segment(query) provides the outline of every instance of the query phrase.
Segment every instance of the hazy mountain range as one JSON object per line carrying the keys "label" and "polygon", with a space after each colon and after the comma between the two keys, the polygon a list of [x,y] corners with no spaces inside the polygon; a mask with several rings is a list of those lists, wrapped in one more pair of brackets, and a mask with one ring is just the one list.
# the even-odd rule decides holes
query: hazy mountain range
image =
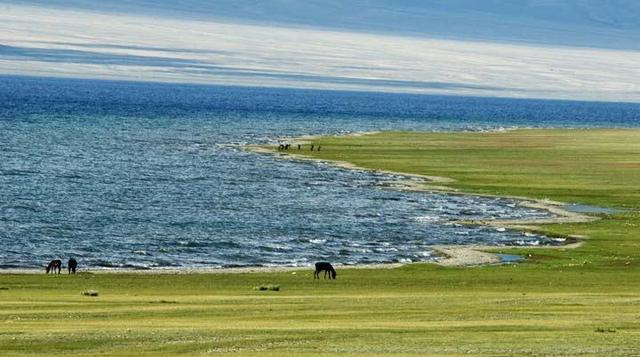
{"label": "hazy mountain range", "polygon": [[0,1],[0,73],[57,76],[273,86],[505,96],[630,101],[640,101],[640,1],[628,0],[352,0],[223,0],[219,1],[187,0],[183,1],[117,0],[102,2],[83,0],[28,0],[24,1]]}

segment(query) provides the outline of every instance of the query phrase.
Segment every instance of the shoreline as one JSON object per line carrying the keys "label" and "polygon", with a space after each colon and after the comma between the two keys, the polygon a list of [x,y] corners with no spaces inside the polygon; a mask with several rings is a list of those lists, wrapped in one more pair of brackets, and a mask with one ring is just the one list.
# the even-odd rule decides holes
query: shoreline
{"label": "shoreline", "polygon": [[[258,145],[246,145],[245,149],[252,152],[271,155],[283,159],[325,163],[339,168],[394,175],[424,180],[420,182],[405,180],[387,181],[398,186],[388,186],[401,191],[434,192],[455,195],[511,199],[517,201],[519,206],[546,211],[559,217],[555,218],[499,220],[459,220],[455,223],[487,225],[499,225],[506,228],[516,228],[521,231],[524,225],[537,224],[570,223],[584,223],[599,220],[599,217],[576,212],[572,212],[563,208],[567,203],[543,199],[534,199],[520,196],[484,194],[480,193],[464,192],[455,188],[433,184],[443,184],[455,182],[457,180],[447,177],[416,174],[366,168],[344,161],[319,159],[291,152],[283,152],[271,150]],[[365,133],[350,134],[344,136],[358,136],[375,134],[379,132],[369,132]],[[302,139],[317,138],[320,136],[304,136]],[[294,144],[308,142],[306,141],[296,141]],[[286,138],[295,140],[297,138]]]}
{"label": "shoreline", "polygon": [[[384,187],[395,190],[419,192],[434,192],[455,195],[511,199],[517,202],[518,206],[547,211],[556,217],[543,218],[500,220],[453,220],[454,223],[469,225],[481,225],[523,232],[532,232],[543,233],[543,229],[537,225],[546,224],[581,223],[596,221],[601,217],[565,210],[566,203],[548,200],[506,195],[504,196],[466,192],[444,185],[456,181],[452,178],[365,168],[343,161],[321,159],[295,153],[266,148],[262,145],[240,145],[243,150],[261,154],[267,154],[281,159],[324,163],[339,168],[402,176],[402,178],[386,181],[389,185]],[[490,245],[435,245],[430,247],[438,258],[434,260],[402,263],[386,263],[346,265],[334,264],[338,269],[390,269],[412,264],[433,264],[445,267],[477,266],[503,264],[504,262],[497,254],[488,251],[503,249],[574,249],[582,245],[586,236],[568,236],[567,243],[562,245],[532,245],[528,246]],[[297,266],[211,267],[159,267],[143,269],[126,267],[93,267],[79,270],[79,274],[157,274],[161,275],[200,274],[295,273],[304,270],[314,271],[313,265]],[[40,268],[0,268],[0,274],[43,274],[44,266]],[[322,136],[308,136],[280,138],[294,144],[306,144]],[[359,136],[375,134],[379,131],[350,133],[343,136]],[[60,275],[67,275],[64,269]]]}
{"label": "shoreline", "polygon": [[[540,232],[545,231],[537,225],[548,224],[586,223],[600,220],[600,217],[569,211],[563,207],[569,204],[551,200],[505,195],[496,195],[466,192],[445,185],[456,181],[448,177],[424,175],[366,168],[344,161],[320,159],[293,152],[283,152],[266,148],[262,145],[245,145],[244,149],[254,153],[271,155],[280,159],[295,160],[324,163],[339,168],[402,176],[408,179],[391,180],[389,188],[405,191],[424,192],[434,192],[455,195],[496,198],[503,198],[515,200],[519,206],[534,209],[547,211],[556,217],[545,218],[494,220],[458,220],[454,223],[473,225],[482,225],[524,232]],[[587,237],[581,236],[570,236],[573,242],[558,246],[497,246],[471,245],[433,246],[434,252],[439,253],[442,259],[434,262],[425,262],[443,266],[472,266],[492,264],[500,264],[501,260],[498,255],[485,251],[505,248],[512,249],[574,249],[580,246]],[[321,136],[304,136],[295,138],[282,138],[282,140],[292,140],[292,145],[303,144]],[[376,134],[378,131],[348,134],[343,136],[359,136]],[[420,179],[419,183],[410,179]]]}
{"label": "shoreline", "polygon": [[[290,273],[295,274],[301,271],[307,271],[311,274],[314,270],[314,266],[311,265],[307,266],[280,266],[266,267],[262,266],[250,267],[221,267],[199,268],[161,268],[163,267],[145,269],[125,268],[104,268],[92,267],[83,269],[79,268],[77,274],[146,274],[169,275],[196,274],[241,274],[264,273]],[[344,269],[391,269],[400,267],[411,263],[377,263],[375,264],[363,264],[347,265],[333,264],[335,268]],[[0,269],[0,275],[9,274],[45,274],[45,270],[43,266],[42,268],[12,268]],[[59,275],[68,275],[64,268]],[[428,263],[426,262],[414,262],[417,263]],[[56,274],[50,274],[55,276]]]}
{"label": "shoreline", "polygon": [[[563,245],[521,246],[495,245],[435,245],[430,247],[438,258],[431,260],[404,262],[352,264],[347,265],[335,263],[332,265],[338,269],[347,269],[351,270],[364,269],[393,269],[412,264],[431,264],[448,267],[495,265],[506,264],[497,254],[486,250],[507,249],[574,249],[582,245],[585,237],[579,236],[571,236],[572,242]],[[99,267],[79,268],[77,274],[139,274],[172,275],[195,274],[243,274],[266,273],[295,273],[302,271],[314,272],[314,265],[307,266],[257,266],[235,267],[157,267],[144,269],[127,267]],[[45,266],[38,268],[0,268],[0,275],[45,274]],[[60,275],[68,275],[66,268],[62,268]]]}

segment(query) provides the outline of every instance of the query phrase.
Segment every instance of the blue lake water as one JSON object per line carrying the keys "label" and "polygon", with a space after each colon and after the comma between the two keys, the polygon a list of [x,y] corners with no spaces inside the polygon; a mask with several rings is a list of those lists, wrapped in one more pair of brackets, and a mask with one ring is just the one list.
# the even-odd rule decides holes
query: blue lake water
{"label": "blue lake water", "polygon": [[483,227],[460,226],[451,221],[458,219],[545,217],[547,213],[519,207],[510,200],[390,190],[387,183],[399,178],[387,175],[341,169],[320,163],[298,162],[245,152],[236,145],[275,142],[279,137],[313,134],[337,134],[376,130],[486,130],[517,127],[640,127],[640,104],[500,99],[211,86],[54,79],[0,76],[0,267],[40,267],[50,259],[76,257],[82,266],[135,268],[306,265],[321,259],[345,264],[433,260],[431,246],[438,244],[558,244],[552,239]]}

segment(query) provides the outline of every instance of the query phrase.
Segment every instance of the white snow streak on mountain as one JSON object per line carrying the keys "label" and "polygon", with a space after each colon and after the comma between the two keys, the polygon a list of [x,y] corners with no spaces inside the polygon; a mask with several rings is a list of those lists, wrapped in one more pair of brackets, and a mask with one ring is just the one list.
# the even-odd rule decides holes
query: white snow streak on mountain
{"label": "white snow streak on mountain", "polygon": [[[289,21],[297,12],[279,17],[264,11],[248,20],[229,14],[233,10],[225,7],[215,17],[211,9],[202,11],[202,16],[170,16],[162,6],[154,16],[143,15],[133,7],[129,14],[98,9],[13,5],[0,5],[0,73],[73,77],[249,85],[498,96],[627,101],[640,101],[640,53],[633,40],[639,29],[635,16],[602,15],[600,19],[591,15],[571,20],[574,29],[588,29],[594,36],[593,46],[589,46],[589,36],[569,34],[561,39],[544,40],[544,33],[565,33],[564,27],[544,29],[535,11],[522,30],[522,36],[499,36],[498,25],[493,29],[478,31],[478,37],[437,26],[392,26],[390,14],[379,15],[368,30],[362,27],[367,22],[339,16],[332,24],[329,14],[309,20]],[[490,16],[466,3],[464,18],[476,13],[482,23],[498,23],[509,28],[509,23]],[[400,1],[407,6],[418,2]],[[450,36],[438,36],[437,31]]]}

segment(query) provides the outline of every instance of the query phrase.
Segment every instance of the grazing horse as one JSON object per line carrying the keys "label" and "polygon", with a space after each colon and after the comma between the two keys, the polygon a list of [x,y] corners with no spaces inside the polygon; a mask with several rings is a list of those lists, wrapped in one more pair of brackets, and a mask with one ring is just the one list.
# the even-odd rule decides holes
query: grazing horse
{"label": "grazing horse", "polygon": [[46,268],[46,272],[47,274],[51,271],[54,275],[56,272],[57,269],[57,274],[60,274],[62,265],[62,261],[58,259],[55,259],[50,262]]}
{"label": "grazing horse", "polygon": [[336,275],[337,275],[335,270],[331,264],[327,262],[317,262],[315,265],[314,280],[319,279],[320,273],[320,272],[324,271],[324,279],[328,278],[327,277],[327,273],[329,273],[329,279],[336,279]]}
{"label": "grazing horse", "polygon": [[74,258],[70,258],[68,262],[68,273],[71,274],[73,273],[74,275],[76,272],[77,264],[78,264],[76,260]]}

